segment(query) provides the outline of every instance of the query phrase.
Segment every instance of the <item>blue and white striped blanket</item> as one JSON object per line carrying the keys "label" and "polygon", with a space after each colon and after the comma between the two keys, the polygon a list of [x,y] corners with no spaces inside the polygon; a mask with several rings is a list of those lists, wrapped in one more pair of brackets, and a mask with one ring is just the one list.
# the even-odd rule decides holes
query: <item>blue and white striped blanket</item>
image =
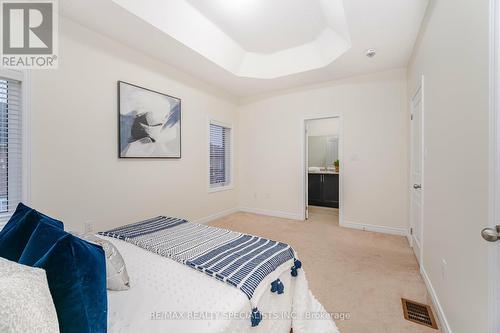
{"label": "blue and white striped blanket", "polygon": [[[295,258],[294,250],[287,244],[241,233],[223,229],[192,223],[185,220],[160,216],[155,218],[98,233],[105,236],[121,239],[150,251],[177,261],[231,285],[239,289],[251,300],[256,289],[264,279],[281,265]],[[296,268],[292,267],[292,275],[296,275]]]}

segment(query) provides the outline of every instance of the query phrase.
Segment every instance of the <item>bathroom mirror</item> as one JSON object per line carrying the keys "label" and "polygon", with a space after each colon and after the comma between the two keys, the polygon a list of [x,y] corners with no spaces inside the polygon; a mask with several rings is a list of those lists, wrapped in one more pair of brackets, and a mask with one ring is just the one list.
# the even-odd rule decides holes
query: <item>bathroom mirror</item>
{"label": "bathroom mirror", "polygon": [[308,167],[332,167],[334,163],[338,158],[338,136],[308,136]]}

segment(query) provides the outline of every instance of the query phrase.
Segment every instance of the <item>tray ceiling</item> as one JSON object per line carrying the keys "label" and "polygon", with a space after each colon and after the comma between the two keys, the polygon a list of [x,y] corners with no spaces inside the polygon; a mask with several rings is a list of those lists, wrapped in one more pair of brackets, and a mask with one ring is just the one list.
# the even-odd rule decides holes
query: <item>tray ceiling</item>
{"label": "tray ceiling", "polygon": [[[271,0],[140,0],[69,0],[61,3],[61,14],[70,19],[219,88],[237,97],[245,97],[334,80],[350,76],[406,67],[422,21],[428,0]],[[369,48],[377,48],[377,57],[367,58],[364,51]]]}
{"label": "tray ceiling", "polygon": [[324,67],[348,50],[351,47],[342,0],[213,0],[209,1],[185,0],[168,1],[160,0],[113,0],[114,2],[158,29],[236,76],[260,79],[273,79]]}

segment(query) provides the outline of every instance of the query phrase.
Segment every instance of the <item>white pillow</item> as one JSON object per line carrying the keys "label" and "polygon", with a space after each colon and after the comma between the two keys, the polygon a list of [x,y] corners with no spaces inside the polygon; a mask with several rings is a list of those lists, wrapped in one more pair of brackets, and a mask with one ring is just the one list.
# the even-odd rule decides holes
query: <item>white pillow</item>
{"label": "white pillow", "polygon": [[59,332],[59,327],[57,315],[49,289],[45,271],[43,269],[35,268],[19,264],[0,257],[0,332],[5,333],[18,333],[31,332],[48,333]]}
{"label": "white pillow", "polygon": [[101,246],[105,252],[106,262],[106,267],[107,289],[117,291],[126,290],[130,289],[129,278],[123,258],[116,247],[110,242],[104,239],[98,237],[92,234],[79,234],[72,232],[71,233],[84,240]]}

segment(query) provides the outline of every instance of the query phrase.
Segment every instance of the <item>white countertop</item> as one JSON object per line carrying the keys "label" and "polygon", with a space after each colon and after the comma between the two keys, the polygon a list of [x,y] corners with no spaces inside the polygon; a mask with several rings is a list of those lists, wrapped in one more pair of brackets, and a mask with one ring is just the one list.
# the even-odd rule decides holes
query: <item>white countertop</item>
{"label": "white countertop", "polygon": [[338,175],[339,173],[334,171],[326,170],[322,171],[308,171],[309,174],[331,174]]}

